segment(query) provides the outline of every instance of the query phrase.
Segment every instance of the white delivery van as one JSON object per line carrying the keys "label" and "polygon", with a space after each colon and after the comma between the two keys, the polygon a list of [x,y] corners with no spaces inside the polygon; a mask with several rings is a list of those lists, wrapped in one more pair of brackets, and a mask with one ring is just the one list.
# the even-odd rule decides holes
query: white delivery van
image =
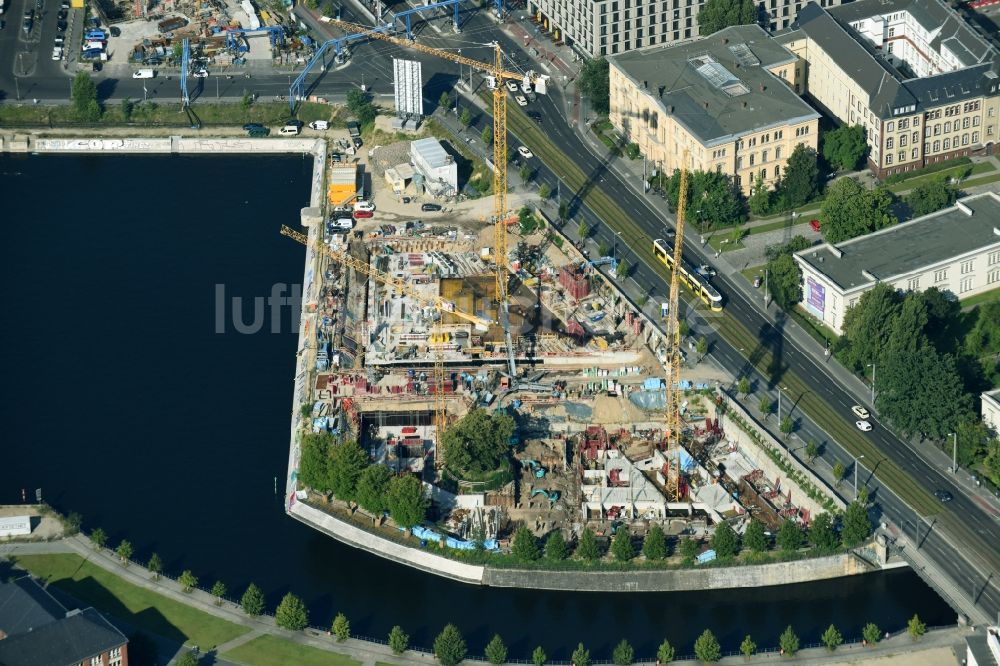
{"label": "white delivery van", "polygon": [[295,125],[286,125],[279,129],[279,134],[287,136],[297,136],[300,132],[300,128]]}
{"label": "white delivery van", "polygon": [[155,70],[151,69],[139,69],[134,71],[132,77],[135,79],[150,79],[154,78],[155,74]]}

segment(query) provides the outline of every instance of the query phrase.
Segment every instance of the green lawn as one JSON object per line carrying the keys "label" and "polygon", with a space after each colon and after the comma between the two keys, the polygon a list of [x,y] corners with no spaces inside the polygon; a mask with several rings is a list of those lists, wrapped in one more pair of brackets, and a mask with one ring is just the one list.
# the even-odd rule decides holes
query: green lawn
{"label": "green lawn", "polygon": [[708,236],[707,241],[710,246],[717,251],[721,252],[725,252],[743,249],[742,237],[746,234],[746,228],[733,228],[712,232]]}
{"label": "green lawn", "polygon": [[[889,190],[897,194],[902,191],[909,190],[928,183],[943,177],[950,177],[968,168],[971,165],[962,165],[955,167],[924,175],[917,176],[892,185],[888,186]],[[988,162],[977,163],[971,166],[971,175],[994,172],[994,168],[992,164]],[[967,185],[967,181],[962,184]]]}
{"label": "green lawn", "polygon": [[15,562],[36,576],[45,580],[79,600],[118,617],[150,632],[175,641],[206,647],[222,644],[247,632],[249,629],[226,621],[132,584],[74,554],[54,554],[50,555],[18,555]]}
{"label": "green lawn", "polygon": [[982,185],[985,185],[1000,181],[1000,172],[989,176],[976,179],[969,179],[962,182],[960,187],[965,188]]}
{"label": "green lawn", "polygon": [[985,303],[1000,299],[1000,288],[996,288],[970,297],[965,299],[960,299],[961,306],[963,310],[967,310]]}
{"label": "green lawn", "polygon": [[262,635],[222,654],[222,658],[250,666],[285,666],[291,664],[298,666],[360,666],[361,663],[344,655],[294,643],[273,635]]}

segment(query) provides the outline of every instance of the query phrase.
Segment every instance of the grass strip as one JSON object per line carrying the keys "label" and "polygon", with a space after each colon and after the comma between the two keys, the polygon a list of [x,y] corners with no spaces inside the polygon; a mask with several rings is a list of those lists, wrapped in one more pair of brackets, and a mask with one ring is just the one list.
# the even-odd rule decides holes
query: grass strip
{"label": "grass strip", "polygon": [[226,621],[150,590],[137,586],[73,553],[66,554],[20,555],[15,558],[17,564],[79,600],[118,617],[145,630],[171,640],[205,647],[219,645],[248,632],[249,628]]}
{"label": "grass strip", "polygon": [[221,654],[224,659],[249,666],[285,666],[291,664],[298,666],[362,666],[360,662],[345,655],[300,644],[272,635],[262,635]]}
{"label": "grass strip", "polygon": [[[928,174],[922,175],[888,186],[889,190],[897,194],[906,190],[911,190],[921,185],[927,184],[943,178],[949,178],[968,168],[970,165],[961,165],[950,169]],[[989,173],[995,171],[993,165],[988,162],[983,162],[972,165],[970,175]]]}
{"label": "grass strip", "polygon": [[995,182],[1000,181],[1000,173],[998,173],[987,177],[967,180],[961,183],[961,187],[964,188],[990,184]]}
{"label": "grass strip", "polygon": [[[960,299],[960,304],[963,310],[967,310],[995,300],[1000,299],[1000,288],[996,288],[970,297],[965,299]],[[998,178],[1000,178],[1000,174],[998,174]]]}

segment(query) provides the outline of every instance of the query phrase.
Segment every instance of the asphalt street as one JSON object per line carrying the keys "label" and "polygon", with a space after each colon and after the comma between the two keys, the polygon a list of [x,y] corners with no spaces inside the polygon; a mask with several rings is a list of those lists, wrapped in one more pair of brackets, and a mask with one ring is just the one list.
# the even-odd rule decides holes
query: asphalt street
{"label": "asphalt street", "polygon": [[[947,472],[927,463],[912,445],[896,437],[874,418],[874,430],[866,435],[899,466],[930,491],[941,489],[952,491],[954,501],[941,505],[940,517],[920,517],[882,487],[871,473],[860,473],[860,481],[868,487],[884,517],[920,538],[921,548],[950,573],[956,586],[968,592],[991,618],[1000,610],[1000,524],[954,483]],[[0,33],[0,99],[67,100],[71,73],[50,58],[57,6],[48,0],[41,21],[27,36],[21,31],[20,17],[36,0],[11,0],[4,16],[7,25]],[[391,57],[401,57],[422,62],[426,113],[432,112],[442,91],[454,94],[460,66],[380,41],[352,45],[350,61],[345,65],[313,73],[309,78],[309,93],[335,98],[362,84],[377,96],[392,95]],[[766,315],[731,278],[721,275],[712,280],[726,298],[726,313],[747,328],[792,373],[808,382],[811,391],[853,423],[850,406],[859,403],[824,366],[775,325],[773,312]],[[545,133],[577,165],[647,233],[651,242],[671,222],[591,151],[562,116],[564,107],[559,84],[549,96],[539,96],[530,108],[542,114]],[[513,41],[496,29],[497,23],[480,11],[463,11],[463,30],[458,36],[450,33],[450,19],[436,20],[440,32],[424,23],[419,29],[419,41],[487,61],[492,57],[487,43],[498,38],[507,53],[518,54],[511,67],[528,68],[529,59]],[[235,98],[247,90],[264,99],[286,95],[296,73],[254,68],[249,79],[243,77],[243,70],[234,70],[231,80],[223,72],[190,81],[193,99]],[[97,76],[101,97],[112,100],[124,97],[180,102],[179,77],[161,69],[162,75],[150,81],[126,79],[127,69],[114,62]],[[686,314],[695,332],[708,338],[714,359],[736,375],[748,375],[776,403],[778,391],[746,361],[754,350],[734,349],[714,331],[711,320],[692,308]],[[818,464],[832,466],[835,461],[850,461],[852,457],[809,419],[792,408],[800,441],[826,442]],[[667,288],[660,268],[645,264],[638,256],[630,256],[634,280],[654,300],[665,300]],[[574,213],[576,220],[586,219],[593,229],[590,243],[616,243],[616,234],[583,204]],[[691,264],[712,263],[697,243],[688,235],[684,253]],[[558,180],[549,167],[535,158],[528,162],[537,170],[537,179],[557,189]],[[966,525],[970,535],[954,535],[941,529],[938,520]],[[482,112],[476,119],[468,138],[474,140],[492,120]],[[369,24],[363,15],[344,9],[344,19]],[[512,135],[508,144],[515,149],[521,142]]]}

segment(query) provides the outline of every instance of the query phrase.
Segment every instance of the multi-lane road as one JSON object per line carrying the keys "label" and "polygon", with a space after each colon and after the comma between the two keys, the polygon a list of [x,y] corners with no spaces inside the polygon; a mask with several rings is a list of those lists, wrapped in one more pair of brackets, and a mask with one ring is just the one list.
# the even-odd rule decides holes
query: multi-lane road
{"label": "multi-lane road", "polygon": [[[956,589],[966,591],[987,618],[1000,611],[1000,525],[992,511],[957,487],[946,472],[926,462],[912,445],[895,436],[875,419],[873,431],[865,435],[888,457],[929,492],[938,489],[950,490],[955,500],[941,505],[939,516],[920,517],[868,472],[860,474],[883,516],[920,542],[921,551],[949,574]],[[5,29],[0,32],[0,99],[67,100],[71,72],[50,59],[57,7],[47,0],[40,23],[26,36],[19,23],[25,8],[34,8],[35,0],[8,0]],[[852,423],[851,405],[860,403],[815,355],[811,340],[800,341],[779,328],[773,309],[766,314],[735,277],[720,275],[713,279],[726,298],[725,314],[758,336],[758,343],[807,386],[809,391]],[[454,93],[460,67],[446,61],[379,42],[352,45],[352,57],[346,65],[310,75],[310,93],[337,99],[361,83],[378,95],[392,95],[391,60],[392,56],[422,61],[426,105],[433,110],[442,92]],[[561,88],[556,84],[549,96],[540,96],[531,108],[541,114],[544,132],[569,160],[589,175],[593,188],[604,191],[650,239],[661,236],[670,218],[597,156],[567,123]],[[531,59],[483,13],[463,10],[463,31],[452,35],[447,20],[438,21],[441,31],[422,24],[419,41],[488,61],[491,52],[486,43],[499,39],[507,53],[516,54],[512,67],[529,68]],[[259,69],[247,80],[240,71],[190,81],[194,99],[235,98],[248,89],[265,99],[285,95],[295,74]],[[102,97],[179,101],[180,91],[176,74],[147,81],[132,80],[122,63],[113,63],[97,76]],[[770,387],[769,378],[760,375],[747,358],[756,350],[732,347],[695,309],[687,314],[698,333],[709,339],[714,359],[736,375],[750,375],[760,387]],[[818,464],[831,466],[835,460],[849,461],[853,458],[804,414],[796,413],[799,438],[827,443]],[[656,300],[664,298],[666,287],[661,268],[644,262],[637,254],[631,278]],[[593,229],[592,242],[615,243],[616,233],[582,202],[573,210],[577,219],[586,219]],[[559,164],[532,159],[540,179],[556,189]],[[689,238],[684,250],[691,263],[713,263],[700,246]],[[474,124],[473,138],[492,120],[481,113]],[[344,8],[345,20],[368,23],[362,15]],[[776,401],[778,387],[760,388]],[[511,135],[510,146],[522,143]],[[70,29],[79,31],[80,19]]]}

